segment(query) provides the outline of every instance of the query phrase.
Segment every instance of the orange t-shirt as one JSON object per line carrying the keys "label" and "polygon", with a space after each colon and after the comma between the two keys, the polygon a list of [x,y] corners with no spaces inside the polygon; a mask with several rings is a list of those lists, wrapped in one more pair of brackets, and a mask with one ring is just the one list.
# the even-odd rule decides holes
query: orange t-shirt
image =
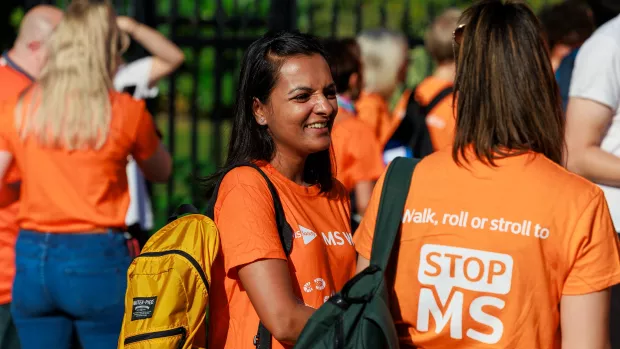
{"label": "orange t-shirt", "polygon": [[[456,125],[455,111],[453,107],[453,95],[448,95],[439,102],[427,115],[426,122],[434,150],[439,150],[453,145]],[[452,82],[429,76],[420,83],[416,89],[416,100],[422,105],[427,105],[444,89],[453,84]]]}
{"label": "orange t-shirt", "polygon": [[383,149],[400,123],[400,119],[394,117],[389,109],[388,102],[380,95],[376,93],[370,93],[362,92],[355,105],[357,112],[357,117],[369,125],[373,131],[382,149]]}
{"label": "orange t-shirt", "polygon": [[[0,150],[7,150],[13,154],[22,176],[20,204],[18,223],[21,228],[45,232],[87,232],[109,228],[125,228],[125,217],[129,203],[129,196],[126,172],[127,156],[131,155],[138,161],[146,160],[154,154],[160,143],[152,118],[146,109],[143,101],[134,100],[130,95],[109,91],[112,104],[112,115],[108,139],[101,149],[69,151],[64,149],[41,146],[36,137],[30,136],[22,141],[15,127],[13,116],[16,100],[0,105]],[[28,94],[23,103],[30,103]]]}
{"label": "orange t-shirt", "polygon": [[[242,167],[233,170],[227,174],[221,184],[215,210],[215,221],[220,232],[221,250],[212,267],[212,285],[222,286],[210,288],[210,318],[217,321],[210,321],[209,349],[254,349],[253,338],[257,333],[259,318],[240,282],[236,273],[238,267],[263,259],[286,259],[276,227],[272,196],[263,177],[254,168]],[[332,295],[339,291],[355,272],[356,255],[350,230],[348,194],[340,183],[335,181],[333,191],[321,194],[318,186],[304,187],[290,181],[269,164],[261,162],[260,166],[273,183],[281,199],[287,221],[295,232],[292,251],[289,258],[294,293],[309,306],[317,309]],[[272,349],[285,348],[282,344],[273,339]]]}
{"label": "orange t-shirt", "polygon": [[333,127],[331,135],[335,158],[336,168],[336,177],[345,187],[349,192],[353,191],[356,184],[362,181],[376,181],[380,176],[384,170],[384,166],[381,148],[368,125],[346,110],[340,109]]}
{"label": "orange t-shirt", "polygon": [[[8,206],[0,208],[0,304],[8,304],[11,300],[11,292],[15,269],[14,263],[15,255],[14,248],[18,232],[17,217],[19,206],[17,202]],[[0,98],[0,102],[15,98],[26,88],[32,83],[29,77],[22,73],[12,68],[4,58],[0,58]],[[7,183],[20,180],[19,172],[13,161],[13,163],[3,181]],[[5,192],[0,195],[10,195]]]}
{"label": "orange t-shirt", "polygon": [[[497,161],[498,167],[493,168],[471,158],[471,164],[461,168],[453,161],[449,150],[442,150],[427,157],[416,167],[403,216],[399,251],[391,301],[398,306],[393,312],[402,347],[435,348],[560,348],[559,305],[562,295],[577,295],[600,291],[620,282],[620,245],[602,192],[598,187],[584,179],[567,171],[540,154],[528,153]],[[377,184],[365,216],[354,238],[357,252],[369,259],[382,185],[383,176]]]}

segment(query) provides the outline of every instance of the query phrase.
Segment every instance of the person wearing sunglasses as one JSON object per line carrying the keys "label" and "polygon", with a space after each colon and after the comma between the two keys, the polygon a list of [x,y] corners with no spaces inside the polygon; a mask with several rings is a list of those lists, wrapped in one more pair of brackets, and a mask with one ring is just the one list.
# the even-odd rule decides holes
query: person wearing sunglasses
{"label": "person wearing sunglasses", "polygon": [[[109,1],[76,1],[70,4],[49,41],[49,57],[37,81],[18,96],[0,104],[0,178],[5,179],[10,163],[15,160],[21,176],[20,201],[17,222],[20,229],[15,248],[16,272],[13,287],[11,310],[23,349],[57,348],[66,349],[71,348],[74,329],[83,349],[116,348],[124,312],[124,296],[126,288],[126,271],[132,259],[127,241],[125,218],[129,201],[127,178],[125,170],[129,154],[136,160],[148,179],[160,182],[167,181],[171,171],[171,158],[156,134],[152,119],[143,102],[114,91],[112,81],[117,65],[120,37],[114,10]],[[4,186],[4,181],[0,181],[0,191]]]}
{"label": "person wearing sunglasses", "polygon": [[[394,254],[393,277],[390,282],[392,311],[402,348],[489,348],[518,349],[522,348],[609,349],[608,321],[610,288],[620,282],[620,246],[603,193],[597,186],[563,168],[564,145],[563,140],[564,123],[557,86],[540,24],[532,10],[521,1],[484,0],[478,2],[465,11],[453,36],[456,59],[455,99],[457,104],[456,133],[453,147],[426,156],[415,168],[403,214],[401,229]],[[384,176],[378,182],[365,215],[354,237],[358,258],[358,272],[368,266]]]}

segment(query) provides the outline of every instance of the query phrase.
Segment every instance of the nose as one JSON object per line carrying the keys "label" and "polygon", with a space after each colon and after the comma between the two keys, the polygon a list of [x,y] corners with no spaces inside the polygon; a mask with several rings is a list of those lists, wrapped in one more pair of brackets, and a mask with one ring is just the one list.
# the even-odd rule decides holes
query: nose
{"label": "nose", "polygon": [[332,116],[336,110],[330,101],[325,95],[321,94],[322,95],[319,95],[314,106],[314,112],[319,115]]}

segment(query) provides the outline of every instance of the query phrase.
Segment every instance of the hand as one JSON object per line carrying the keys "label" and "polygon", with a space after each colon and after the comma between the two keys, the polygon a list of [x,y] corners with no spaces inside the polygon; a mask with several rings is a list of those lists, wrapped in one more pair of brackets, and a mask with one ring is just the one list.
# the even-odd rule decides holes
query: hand
{"label": "hand", "polygon": [[130,17],[124,16],[118,16],[117,19],[117,24],[120,30],[129,34],[132,36],[139,24],[137,21]]}

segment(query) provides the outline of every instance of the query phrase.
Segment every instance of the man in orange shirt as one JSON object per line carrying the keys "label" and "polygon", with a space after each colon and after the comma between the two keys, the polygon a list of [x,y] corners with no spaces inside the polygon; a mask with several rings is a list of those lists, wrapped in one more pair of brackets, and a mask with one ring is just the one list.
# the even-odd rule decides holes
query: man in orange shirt
{"label": "man in orange shirt", "polygon": [[[0,62],[0,102],[15,97],[31,84],[34,79],[38,76],[45,63],[47,54],[45,43],[62,17],[62,11],[52,6],[42,5],[33,8],[25,15],[21,23],[18,36],[12,48],[1,55]],[[19,348],[18,338],[10,314],[11,290],[15,270],[14,263],[14,247],[18,229],[16,218],[18,207],[17,202],[9,203],[17,198],[16,190],[4,189],[0,193],[4,205],[0,210],[0,349]],[[19,181],[19,174],[15,165],[12,166],[7,182]]]}
{"label": "man in orange shirt", "polygon": [[[426,49],[437,65],[433,74],[422,81],[416,88],[416,100],[423,106],[429,105],[433,99],[444,90],[453,86],[456,71],[452,43],[452,33],[456,29],[461,12],[457,9],[448,9],[435,19],[429,28],[424,39]],[[455,129],[455,117],[452,94],[449,94],[427,112],[426,123],[430,136],[433,148],[435,151],[452,145]]]}

